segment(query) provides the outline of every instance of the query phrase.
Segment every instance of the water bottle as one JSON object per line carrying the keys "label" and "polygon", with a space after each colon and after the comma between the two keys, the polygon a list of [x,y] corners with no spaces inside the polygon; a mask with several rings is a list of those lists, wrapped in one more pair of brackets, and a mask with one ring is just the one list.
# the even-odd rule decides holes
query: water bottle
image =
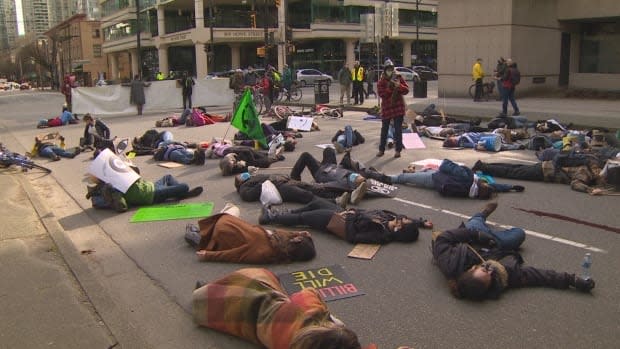
{"label": "water bottle", "polygon": [[591,275],[590,273],[590,269],[592,264],[592,257],[591,253],[586,253],[583,260],[582,264],[583,276],[582,274],[583,279],[590,279]]}

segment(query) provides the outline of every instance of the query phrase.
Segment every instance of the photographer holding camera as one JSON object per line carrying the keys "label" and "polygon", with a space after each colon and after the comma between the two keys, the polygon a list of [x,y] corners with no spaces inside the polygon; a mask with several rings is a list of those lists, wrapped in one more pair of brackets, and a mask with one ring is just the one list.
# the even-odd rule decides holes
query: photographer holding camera
{"label": "photographer holding camera", "polygon": [[382,121],[381,136],[379,150],[377,157],[383,156],[385,151],[387,140],[388,132],[391,120],[394,122],[394,133],[395,151],[394,158],[399,158],[403,148],[402,137],[402,125],[405,112],[405,106],[404,95],[409,94],[409,87],[405,80],[398,74],[394,73],[394,63],[389,59],[384,62],[384,70],[377,85],[378,94],[381,99],[381,117]]}

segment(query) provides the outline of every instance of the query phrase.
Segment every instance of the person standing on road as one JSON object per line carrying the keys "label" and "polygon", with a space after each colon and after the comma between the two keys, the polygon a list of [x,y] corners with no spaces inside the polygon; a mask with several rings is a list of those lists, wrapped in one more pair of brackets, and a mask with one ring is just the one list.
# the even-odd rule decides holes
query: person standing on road
{"label": "person standing on road", "polygon": [[284,64],[282,78],[282,86],[286,91],[286,101],[290,101],[291,95],[291,87],[293,82],[293,78],[292,71],[288,65],[289,64]]}
{"label": "person standing on road", "polygon": [[142,115],[143,107],[145,103],[145,98],[144,87],[150,86],[150,83],[146,83],[139,79],[139,75],[136,74],[130,84],[130,104],[136,105],[137,109],[137,115]]}
{"label": "person standing on road", "polygon": [[351,78],[352,78],[353,95],[354,99],[354,105],[363,104],[364,100],[364,92],[363,83],[365,75],[364,68],[361,66],[359,61],[355,61],[354,67]]}
{"label": "person standing on road", "polygon": [[482,67],[482,58],[477,58],[472,68],[472,78],[475,83],[475,89],[474,102],[481,102],[483,83],[483,77],[485,76],[484,71]]}
{"label": "person standing on road", "polygon": [[486,219],[497,207],[497,203],[491,203],[486,205],[484,210],[476,214],[460,227],[442,232],[433,233],[431,247],[434,261],[444,275],[449,281],[449,286],[453,295],[458,298],[464,298],[474,300],[494,299],[498,298],[502,292],[509,288],[532,287],[549,287],[559,289],[566,289],[573,287],[582,292],[588,292],[595,287],[595,281],[589,278],[585,279],[569,273],[540,269],[528,266],[523,266],[523,259],[517,250],[525,239],[525,231],[520,228],[514,228],[498,231],[489,228],[486,223]]}
{"label": "person standing on road", "polygon": [[192,97],[193,87],[195,84],[193,77],[189,76],[187,72],[184,72],[182,77],[179,81],[182,88],[183,110],[188,109],[186,108],[192,109]]}
{"label": "person standing on road", "polygon": [[509,57],[506,61],[506,65],[507,67],[502,78],[503,91],[502,100],[502,111],[499,115],[499,117],[503,117],[507,116],[507,110],[508,100],[511,104],[513,109],[513,116],[521,115],[514,96],[516,86],[520,81],[520,73],[516,64]]}
{"label": "person standing on road", "polygon": [[377,85],[378,96],[381,98],[381,115],[382,123],[379,150],[376,156],[379,157],[383,156],[385,151],[390,123],[393,119],[394,126],[395,158],[399,158],[403,149],[402,136],[402,127],[405,111],[405,106],[404,95],[409,94],[409,88],[407,83],[400,75],[395,73],[394,69],[394,65],[391,60],[387,60],[384,64],[384,71]]}
{"label": "person standing on road", "polygon": [[499,61],[498,59],[497,65],[495,71],[495,77],[499,98],[496,100],[502,100],[503,93],[503,89],[502,78],[507,68],[506,64],[506,60],[502,57],[500,57]]}
{"label": "person standing on road", "polygon": [[350,98],[351,94],[352,74],[346,61],[344,65],[340,70],[337,77],[339,82],[341,91],[340,96],[340,104],[343,105],[343,98],[346,93],[347,100],[347,104],[351,104],[351,100]]}
{"label": "person standing on road", "polygon": [[258,82],[259,78],[258,74],[254,70],[253,66],[249,66],[245,75],[244,76],[244,84],[247,86],[254,87]]}
{"label": "person standing on road", "polygon": [[376,73],[374,69],[369,69],[367,72],[366,76],[367,86],[367,90],[366,97],[368,98],[371,94],[377,97],[377,95],[375,91],[374,90],[374,82],[376,75]]}

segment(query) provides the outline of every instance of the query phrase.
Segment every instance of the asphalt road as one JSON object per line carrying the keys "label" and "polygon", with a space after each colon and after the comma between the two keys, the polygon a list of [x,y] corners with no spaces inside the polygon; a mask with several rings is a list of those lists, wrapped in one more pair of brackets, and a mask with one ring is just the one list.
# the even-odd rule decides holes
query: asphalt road
{"label": "asphalt road", "polygon": [[[419,348],[524,348],[614,348],[620,340],[620,277],[618,252],[620,240],[616,233],[586,225],[525,213],[518,208],[544,211],[616,228],[620,227],[618,196],[594,197],[575,192],[563,185],[510,181],[526,186],[526,192],[502,194],[498,197],[499,207],[489,220],[498,224],[523,227],[529,233],[521,252],[528,265],[579,273],[584,252],[592,252],[594,261],[592,270],[597,286],[591,295],[552,289],[510,290],[498,300],[475,303],[453,299],[437,267],[432,264],[429,248],[431,230],[422,230],[418,241],[411,244],[393,243],[382,247],[372,261],[347,258],[353,245],[318,232],[313,234],[319,256],[311,262],[268,266],[276,273],[340,264],[366,295],[330,302],[330,310],[358,334],[362,343],[376,342],[381,349],[406,345]],[[88,245],[97,250],[87,261],[98,276],[130,286],[134,280],[122,275],[122,268],[106,260],[107,246],[91,246],[98,240],[89,233],[98,225],[114,246],[139,267],[148,281],[161,289],[169,304],[138,304],[130,311],[139,313],[141,307],[180,308],[188,312],[194,283],[197,279],[210,280],[244,266],[236,264],[199,263],[183,239],[185,225],[195,220],[129,224],[133,211],[120,214],[92,209],[86,195],[84,176],[90,160],[87,153],[74,158],[57,162],[39,161],[54,170],[51,176],[31,178],[78,250]],[[328,143],[337,129],[349,123],[366,137],[366,143],[353,149],[353,158],[391,174],[398,173],[411,162],[427,158],[449,158],[471,166],[478,159],[493,161],[536,161],[531,151],[515,151],[495,153],[442,149],[439,141],[425,140],[426,150],[405,150],[401,159],[393,159],[389,150],[383,158],[375,158],[379,136],[379,122],[362,121],[363,113],[347,112],[342,120],[318,120],[321,132],[304,133],[294,153],[284,153],[286,160],[273,165],[279,167],[291,166],[304,150],[320,158],[321,150],[315,144]],[[452,228],[484,207],[485,201],[466,199],[445,199],[432,191],[401,186],[397,199],[368,199],[358,205],[363,208],[381,208],[432,220],[437,231]],[[37,119],[59,115],[63,100],[59,94],[30,91],[0,95],[1,135],[9,131],[17,140],[18,144],[8,144],[14,151],[23,152],[31,147],[35,135],[42,132],[35,128]],[[235,192],[232,177],[221,177],[216,160],[208,160],[204,167],[190,166],[174,169],[159,168],[150,157],[135,158],[145,178],[154,180],[169,172],[191,186],[204,185],[205,192],[190,202],[213,201],[218,211],[228,200],[240,205],[243,219],[257,223],[260,205],[241,202]],[[218,348],[248,348],[246,343],[204,329],[172,328],[160,335],[177,344],[159,347],[181,347],[188,337]],[[114,136],[126,137],[139,136],[167,113],[104,117]],[[224,136],[227,123],[203,127],[170,129],[178,140],[199,141]],[[50,129],[64,134],[69,146],[77,144],[84,128],[82,124]],[[114,299],[117,309],[126,306],[124,297],[145,297],[143,289],[127,286],[121,298]],[[140,328],[142,324],[162,321],[168,314],[161,314],[132,320],[132,327]],[[226,112],[227,108],[213,108],[213,112]],[[306,172],[303,179],[312,180]]]}

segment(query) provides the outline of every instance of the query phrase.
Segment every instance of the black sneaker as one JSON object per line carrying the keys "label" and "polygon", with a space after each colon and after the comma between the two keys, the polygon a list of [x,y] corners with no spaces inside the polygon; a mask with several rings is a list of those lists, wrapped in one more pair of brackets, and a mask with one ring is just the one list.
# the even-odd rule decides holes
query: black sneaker
{"label": "black sneaker", "polygon": [[520,112],[518,111],[515,112],[514,111],[512,115],[515,116],[519,116],[520,114]]}
{"label": "black sneaker", "polygon": [[184,197],[185,198],[197,197],[198,196],[203,192],[203,187],[199,186],[188,191]]}
{"label": "black sneaker", "polygon": [[205,164],[206,156],[206,155],[205,151],[201,149],[197,149],[195,152],[194,157],[194,164],[201,166]]}

